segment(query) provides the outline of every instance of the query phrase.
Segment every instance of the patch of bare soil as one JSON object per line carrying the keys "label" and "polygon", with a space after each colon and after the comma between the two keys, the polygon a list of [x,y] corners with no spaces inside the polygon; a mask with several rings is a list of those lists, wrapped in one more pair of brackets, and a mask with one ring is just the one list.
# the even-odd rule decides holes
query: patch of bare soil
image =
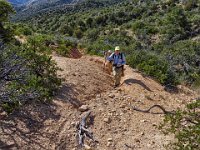
{"label": "patch of bare soil", "polygon": [[143,76],[138,72],[126,65],[125,75],[122,80],[121,86],[115,90],[112,86],[112,77],[103,71],[103,58],[91,56],[83,56],[79,59],[67,58],[54,55],[53,59],[57,62],[59,67],[64,70],[58,73],[65,79],[57,95],[51,104],[40,104],[33,106],[26,106],[23,110],[15,112],[13,115],[0,117],[0,149],[43,149],[52,150],[56,149],[61,150],[76,150],[80,149],[77,144],[77,140],[76,136],[77,132],[76,126],[86,112],[82,112],[78,109],[82,104],[86,105],[92,112],[93,119],[91,124],[88,129],[93,132],[94,137],[99,143],[95,143],[87,138],[85,138],[85,144],[88,145],[85,149],[101,150],[145,150],[149,149],[156,150],[160,150],[164,149],[164,145],[169,143],[173,139],[173,135],[165,136],[157,127],[162,122],[164,115],[162,111],[156,108],[152,110],[153,114],[139,112],[132,110],[131,106],[135,106],[142,109],[146,109],[155,104],[159,104],[167,110],[174,110],[178,108],[182,108],[187,103],[198,97],[197,93],[183,86],[177,88],[172,90],[166,89],[151,78]]}

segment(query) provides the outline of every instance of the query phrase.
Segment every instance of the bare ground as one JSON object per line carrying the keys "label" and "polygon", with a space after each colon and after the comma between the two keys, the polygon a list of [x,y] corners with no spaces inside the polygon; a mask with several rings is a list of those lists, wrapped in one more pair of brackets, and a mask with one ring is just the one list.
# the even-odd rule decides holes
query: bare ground
{"label": "bare ground", "polygon": [[84,114],[77,109],[82,105],[87,105],[92,112],[93,120],[93,124],[89,126],[89,130],[93,132],[95,138],[100,143],[95,143],[86,138],[84,143],[95,150],[129,150],[133,149],[138,150],[160,150],[164,149],[164,145],[169,143],[173,139],[173,135],[165,136],[157,127],[163,121],[164,116],[161,110],[157,109],[152,110],[155,114],[148,114],[132,110],[130,106],[134,106],[145,109],[155,104],[161,105],[167,110],[174,110],[178,108],[183,108],[184,104],[198,97],[197,93],[183,86],[178,86],[178,88],[171,90],[166,89],[158,83],[152,79],[143,75],[137,71],[132,69],[126,65],[125,75],[122,80],[121,86],[115,90],[112,86],[112,77],[104,72],[102,67],[103,59],[95,56],[83,56],[77,59],[54,56],[53,58],[64,71],[58,72],[64,79],[62,86],[51,104],[35,104],[35,106],[27,106],[21,110],[16,112],[9,116],[2,114],[0,116],[0,149],[40,149],[52,150],[56,149],[61,150],[73,150],[80,149],[77,144],[76,137],[76,125]]}

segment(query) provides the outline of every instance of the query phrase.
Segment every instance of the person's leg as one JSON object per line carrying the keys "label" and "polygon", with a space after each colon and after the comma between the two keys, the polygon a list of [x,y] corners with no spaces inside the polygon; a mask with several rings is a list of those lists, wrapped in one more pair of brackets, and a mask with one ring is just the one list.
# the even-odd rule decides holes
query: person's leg
{"label": "person's leg", "polygon": [[122,68],[118,68],[114,67],[113,69],[114,81],[114,86],[119,86],[120,84],[121,77],[122,73]]}
{"label": "person's leg", "polygon": [[117,76],[117,71],[116,67],[111,68],[113,69],[114,82],[114,86],[116,86]]}
{"label": "person's leg", "polygon": [[124,77],[124,71],[125,69],[123,64],[122,69],[122,75],[120,76]]}

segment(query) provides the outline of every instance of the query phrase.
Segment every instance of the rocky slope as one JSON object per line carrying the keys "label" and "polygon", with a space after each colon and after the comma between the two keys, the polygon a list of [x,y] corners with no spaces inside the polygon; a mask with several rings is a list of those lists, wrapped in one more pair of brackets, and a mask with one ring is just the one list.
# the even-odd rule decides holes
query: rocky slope
{"label": "rocky slope", "polygon": [[[15,112],[13,115],[9,116],[2,114],[0,116],[0,147],[15,149],[61,149],[74,150],[79,149],[76,138],[77,129],[76,125],[85,114],[84,109],[89,109],[92,113],[91,124],[88,129],[93,132],[94,137],[99,143],[95,143],[87,138],[85,139],[86,149],[103,150],[129,150],[133,149],[140,150],[152,149],[156,150],[160,150],[164,149],[164,145],[168,143],[173,139],[173,135],[166,136],[157,128],[162,121],[164,116],[161,110],[157,109],[151,111],[155,113],[143,113],[132,110],[130,106],[134,106],[145,109],[155,104],[161,105],[167,110],[173,110],[179,108],[183,108],[184,105],[198,96],[196,92],[189,89],[183,86],[179,86],[176,90],[168,91],[162,86],[151,78],[142,75],[128,66],[126,66],[125,76],[123,77],[122,84],[119,88],[115,89],[112,86],[112,77],[104,72],[102,67],[103,59],[98,57],[90,56],[83,56],[77,59],[71,58],[66,58],[58,56],[53,56],[53,58],[63,70],[59,73],[64,80],[58,94],[54,99],[52,104],[46,104],[31,106],[27,106],[24,110]],[[81,105],[83,108],[79,109]]]}

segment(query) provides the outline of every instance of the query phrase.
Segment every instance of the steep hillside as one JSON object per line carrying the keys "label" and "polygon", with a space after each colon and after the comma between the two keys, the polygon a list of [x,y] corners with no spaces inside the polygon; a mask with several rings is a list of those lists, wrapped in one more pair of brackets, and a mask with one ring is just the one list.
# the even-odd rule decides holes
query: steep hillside
{"label": "steep hillside", "polygon": [[96,0],[97,1],[87,1],[74,8],[69,8],[64,11],[60,9],[54,11],[41,13],[36,16],[28,20],[34,31],[47,34],[62,35],[67,38],[75,38],[79,41],[78,45],[86,48],[88,53],[93,54],[101,55],[102,50],[112,49],[117,45],[119,45],[127,56],[128,63],[131,67],[136,68],[148,75],[149,75],[155,78],[161,83],[165,85],[176,85],[182,83],[198,88],[200,84],[200,78],[199,74],[200,70],[200,63],[199,59],[200,55],[199,51],[200,47],[199,41],[200,29],[199,25],[200,19],[199,1],[167,1],[163,0],[155,1],[113,1],[109,2]]}
{"label": "steep hillside", "polygon": [[9,2],[13,5],[15,6],[22,5],[32,0],[8,0],[8,2]]}
{"label": "steep hillside", "polygon": [[79,149],[77,144],[76,137],[77,132],[76,125],[85,114],[77,108],[83,104],[86,105],[92,111],[93,123],[88,129],[93,132],[95,138],[98,142],[96,144],[86,138],[85,143],[87,147],[91,147],[96,150],[109,150],[114,149],[118,150],[131,149],[141,150],[152,149],[160,150],[164,149],[163,144],[167,144],[173,139],[173,135],[166,136],[159,131],[157,127],[163,118],[163,112],[157,108],[151,111],[159,114],[146,114],[132,110],[131,106],[145,109],[155,104],[159,104],[169,111],[179,108],[183,108],[184,104],[189,102],[197,97],[197,93],[188,89],[183,86],[178,87],[177,91],[165,91],[163,86],[148,77],[142,76],[141,74],[127,66],[126,67],[125,75],[122,81],[122,85],[116,89],[112,89],[112,77],[105,73],[102,67],[103,59],[99,57],[85,56],[78,59],[68,58],[57,56],[52,57],[63,70],[59,74],[65,79],[59,92],[51,104],[44,104],[32,106],[27,106],[8,117],[3,114],[0,115],[1,119],[0,138],[1,148],[8,149],[8,148],[17,149],[67,149],[74,150]]}
{"label": "steep hillside", "polygon": [[75,12],[79,11],[83,9],[90,9],[90,7],[102,7],[107,6],[121,2],[123,0],[106,0],[100,1],[96,0],[90,1],[92,0],[50,0],[52,1],[46,0],[31,0],[24,3],[22,4],[24,5],[16,6],[15,8],[17,12],[16,17],[15,15],[14,20],[25,20],[29,19],[38,15],[51,14],[52,12],[57,14],[58,12],[61,13],[70,13],[75,11]]}

